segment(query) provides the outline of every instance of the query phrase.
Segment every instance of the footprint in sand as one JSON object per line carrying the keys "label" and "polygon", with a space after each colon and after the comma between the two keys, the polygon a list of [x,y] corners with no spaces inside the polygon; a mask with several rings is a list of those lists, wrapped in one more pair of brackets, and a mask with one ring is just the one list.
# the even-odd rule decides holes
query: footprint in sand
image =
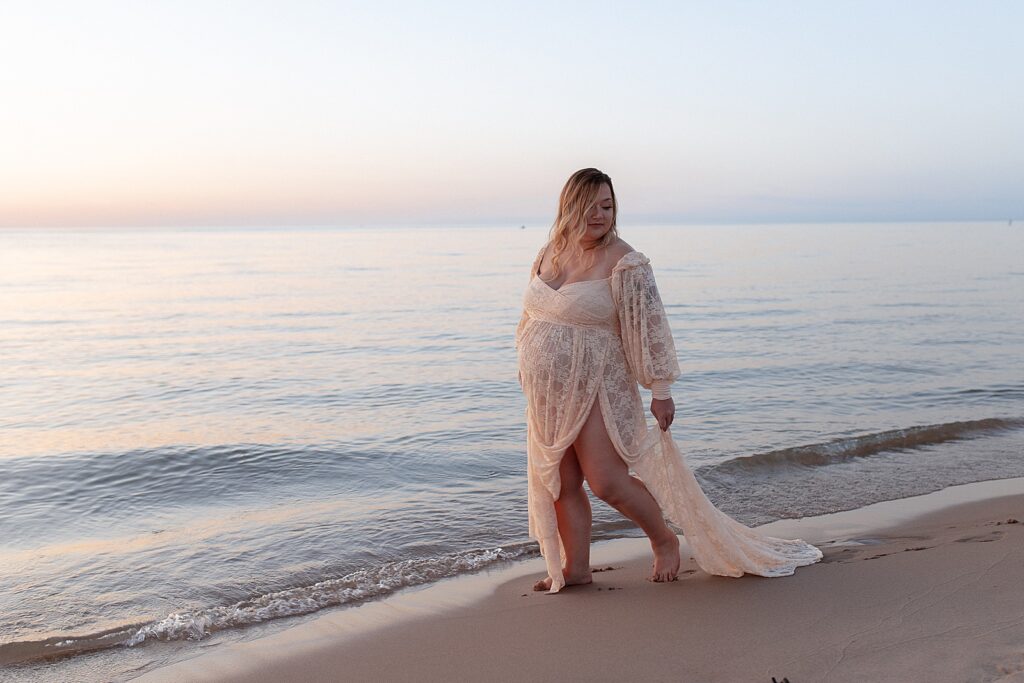
{"label": "footprint in sand", "polygon": [[996,531],[988,534],[971,536],[956,539],[956,542],[989,542],[997,540],[1003,536],[1003,532]]}

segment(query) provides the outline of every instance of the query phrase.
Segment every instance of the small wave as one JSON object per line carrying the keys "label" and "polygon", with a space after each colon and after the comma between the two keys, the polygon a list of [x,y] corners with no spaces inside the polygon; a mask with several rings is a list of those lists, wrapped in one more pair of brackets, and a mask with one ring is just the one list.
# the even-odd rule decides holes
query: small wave
{"label": "small wave", "polygon": [[331,481],[336,493],[342,485],[365,494],[378,486],[397,485],[385,452],[367,443],[352,443],[301,445],[252,443],[167,446],[118,452],[92,451],[58,457],[30,456],[6,460],[4,477],[0,478],[0,538],[18,539],[31,530],[53,524],[73,525],[94,515],[148,515],[151,511],[186,504],[222,503],[231,500],[251,500],[266,489]]}
{"label": "small wave", "polygon": [[538,555],[535,544],[523,543],[488,549],[478,549],[429,558],[417,558],[392,562],[373,568],[358,570],[339,578],[324,580],[313,584],[260,595],[234,604],[173,613],[153,622],[129,625],[87,635],[64,634],[38,641],[17,641],[0,645],[0,666],[42,659],[59,658],[117,646],[135,647],[149,641],[200,640],[217,631],[242,627],[274,619],[308,614],[325,608],[355,604],[384,597],[404,588],[435,582],[448,577],[476,572],[497,563]]}
{"label": "small wave", "polygon": [[913,449],[976,436],[983,434],[1016,429],[1024,427],[1024,418],[989,418],[985,419],[919,426],[873,433],[821,443],[799,446],[739,457],[720,463],[700,468],[702,476],[713,477],[720,474],[731,474],[744,471],[794,467],[812,467],[832,464],[855,458],[869,456],[888,451]]}
{"label": "small wave", "polygon": [[978,400],[976,399],[995,400],[1018,400],[1024,398],[1024,385],[998,385],[993,387],[978,389],[966,389],[955,392],[955,397],[959,399]]}
{"label": "small wave", "polygon": [[195,611],[175,613],[139,628],[124,644],[133,647],[148,640],[200,640],[215,631],[252,624],[278,618],[305,614],[329,607],[357,603],[387,595],[403,588],[429,583],[460,574],[474,572],[496,563],[522,558],[535,552],[528,544],[518,546],[460,552],[436,558],[422,558],[391,562],[375,568],[359,570],[337,579],[329,579],[310,585],[266,594],[225,607],[213,607]]}

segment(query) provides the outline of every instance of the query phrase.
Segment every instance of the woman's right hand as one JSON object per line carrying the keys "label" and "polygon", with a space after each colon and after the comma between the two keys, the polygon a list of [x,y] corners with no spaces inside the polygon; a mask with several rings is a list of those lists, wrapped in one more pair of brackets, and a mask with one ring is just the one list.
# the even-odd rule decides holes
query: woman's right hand
{"label": "woman's right hand", "polygon": [[675,408],[673,398],[666,399],[652,399],[650,407],[650,411],[657,421],[662,431],[666,431],[672,423],[674,419]]}

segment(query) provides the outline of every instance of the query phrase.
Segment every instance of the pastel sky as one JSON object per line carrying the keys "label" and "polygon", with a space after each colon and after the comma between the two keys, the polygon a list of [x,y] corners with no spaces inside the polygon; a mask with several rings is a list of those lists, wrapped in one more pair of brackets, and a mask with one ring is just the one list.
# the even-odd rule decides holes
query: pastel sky
{"label": "pastel sky", "polygon": [[495,224],[550,224],[562,183],[577,168],[595,165],[613,176],[624,222],[695,222],[1024,219],[1024,2],[1009,1],[520,2],[100,1],[55,3],[43,0],[3,3],[0,22],[0,226]]}

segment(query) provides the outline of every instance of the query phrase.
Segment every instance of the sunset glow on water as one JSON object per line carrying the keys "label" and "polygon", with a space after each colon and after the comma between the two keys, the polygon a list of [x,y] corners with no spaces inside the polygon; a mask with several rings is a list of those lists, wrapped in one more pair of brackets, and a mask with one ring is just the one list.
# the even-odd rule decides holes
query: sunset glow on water
{"label": "sunset glow on water", "polygon": [[[544,228],[324,230],[7,231],[0,234],[4,279],[0,310],[5,375],[0,440],[1,594],[12,625],[0,648],[4,662],[102,646],[98,654],[63,658],[62,675],[96,666],[109,673],[178,656],[197,638],[234,638],[252,627],[383,596],[401,587],[536,553],[526,536],[525,431],[512,337],[531,260],[546,236]],[[970,481],[1023,475],[1024,332],[1019,325],[1024,289],[1020,230],[993,224],[622,227],[624,238],[651,258],[671,320],[683,373],[673,389],[679,413],[673,431],[715,504],[747,524],[845,509]],[[595,539],[638,533],[595,499]]]}

